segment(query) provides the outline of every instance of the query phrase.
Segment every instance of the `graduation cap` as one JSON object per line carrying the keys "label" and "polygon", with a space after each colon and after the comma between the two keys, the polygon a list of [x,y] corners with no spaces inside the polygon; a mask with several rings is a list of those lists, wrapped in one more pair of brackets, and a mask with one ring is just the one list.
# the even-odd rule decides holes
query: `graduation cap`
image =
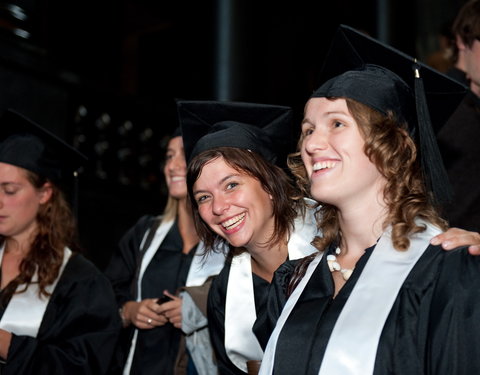
{"label": "graduation cap", "polygon": [[293,112],[291,108],[283,106],[237,102],[203,101],[184,101],[178,100],[177,105],[179,120],[182,130],[185,154],[187,162],[191,162],[192,158],[204,151],[220,147],[230,147],[244,149],[256,152],[268,161],[273,163],[284,161],[277,158],[284,151],[289,140],[293,118]]}
{"label": "graduation cap", "polygon": [[56,136],[32,121],[20,114],[8,108],[0,118],[0,162],[6,163],[26,169],[46,178],[56,183],[62,182],[65,178],[72,176],[87,160],[85,156]]}
{"label": "graduation cap", "polygon": [[348,26],[341,25],[336,33],[322,70],[321,76],[322,86],[313,92],[312,97],[341,97],[353,99],[384,114],[391,112],[395,115],[398,121],[407,121],[411,135],[419,145],[422,167],[428,189],[432,191],[436,202],[445,202],[451,198],[451,190],[435,137],[434,128],[439,129],[449,118],[467,92],[467,88],[459,83],[398,50],[382,43]]}

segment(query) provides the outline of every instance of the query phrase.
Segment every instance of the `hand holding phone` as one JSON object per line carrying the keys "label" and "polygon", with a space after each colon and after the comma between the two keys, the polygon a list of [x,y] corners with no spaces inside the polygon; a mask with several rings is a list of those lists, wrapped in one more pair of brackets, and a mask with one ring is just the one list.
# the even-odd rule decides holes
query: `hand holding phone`
{"label": "hand holding phone", "polygon": [[161,305],[162,304],[169,301],[173,300],[172,298],[166,295],[163,295],[163,296],[157,299],[157,304]]}

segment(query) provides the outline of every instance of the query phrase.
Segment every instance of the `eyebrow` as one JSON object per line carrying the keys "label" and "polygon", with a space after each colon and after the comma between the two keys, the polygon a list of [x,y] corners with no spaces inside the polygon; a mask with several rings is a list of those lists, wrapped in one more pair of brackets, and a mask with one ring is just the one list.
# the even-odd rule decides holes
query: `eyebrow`
{"label": "eyebrow", "polygon": [[[239,177],[241,175],[238,173],[236,174],[231,174],[226,176],[220,180],[217,184],[217,186],[220,185],[224,184],[223,183],[231,178],[235,177]],[[197,191],[193,191],[193,195],[195,195],[199,193],[206,192],[205,190],[195,190]]]}
{"label": "eyebrow", "polygon": [[[324,118],[337,115],[350,116],[349,112],[338,110],[337,111],[333,111],[325,112],[322,117],[324,117]],[[309,118],[306,117],[302,120],[301,125],[302,126],[306,123],[310,124],[311,125],[315,125],[314,122],[309,119]]]}
{"label": "eyebrow", "polygon": [[0,187],[1,185],[2,187],[10,185],[21,186],[21,183],[17,182],[15,182],[11,181],[13,182],[6,181],[8,182],[4,182],[0,183]]}

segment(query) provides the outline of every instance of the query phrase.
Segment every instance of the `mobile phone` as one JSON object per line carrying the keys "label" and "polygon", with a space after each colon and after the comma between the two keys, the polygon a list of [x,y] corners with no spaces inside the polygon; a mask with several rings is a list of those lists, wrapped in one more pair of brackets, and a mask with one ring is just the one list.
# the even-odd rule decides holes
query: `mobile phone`
{"label": "mobile phone", "polygon": [[163,296],[157,299],[157,304],[161,305],[162,304],[169,301],[173,300],[172,298],[166,295],[163,295]]}

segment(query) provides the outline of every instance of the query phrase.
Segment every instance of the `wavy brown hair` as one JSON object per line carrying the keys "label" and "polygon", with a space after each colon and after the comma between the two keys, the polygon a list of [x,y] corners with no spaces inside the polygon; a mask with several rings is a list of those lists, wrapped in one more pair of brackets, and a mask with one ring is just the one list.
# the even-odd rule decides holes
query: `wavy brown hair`
{"label": "wavy brown hair", "polygon": [[[356,101],[345,98],[350,113],[358,125],[365,142],[364,151],[371,161],[386,180],[386,185],[384,191],[384,198],[387,205],[388,214],[383,226],[392,225],[392,240],[394,247],[398,250],[407,250],[410,244],[409,235],[425,230],[424,226],[415,224],[415,218],[421,218],[443,229],[446,229],[446,222],[440,218],[438,208],[432,204],[431,193],[427,191],[420,166],[416,145],[408,132],[406,123],[400,124],[390,112],[387,116]],[[317,237],[313,243],[319,250],[323,250],[331,243],[340,243],[341,239],[337,208],[325,203],[317,213],[317,226],[323,231],[323,237]],[[299,152],[289,155],[288,164],[296,180],[299,187],[306,196],[310,196],[310,186],[307,174]],[[299,151],[304,139],[301,135],[298,145]],[[340,98],[328,98],[334,100]]]}
{"label": "wavy brown hair", "polygon": [[[18,286],[25,284],[25,288],[19,290],[18,293],[24,292],[30,284],[35,273],[37,271],[38,278],[39,294],[45,296],[49,295],[46,287],[54,282],[58,275],[63,260],[64,248],[68,246],[73,250],[78,250],[76,221],[62,191],[54,184],[50,182],[52,186],[52,194],[49,200],[40,206],[37,215],[37,232],[32,241],[30,250],[28,254],[21,262],[19,268],[21,273],[7,285],[3,293],[0,301],[4,306],[15,292]],[[25,170],[26,176],[29,182],[38,190],[44,187],[48,180],[30,171]],[[2,242],[6,239],[2,236]]]}
{"label": "wavy brown hair", "polygon": [[188,167],[187,180],[188,194],[192,205],[195,224],[197,232],[204,243],[207,251],[215,250],[216,245],[227,242],[213,232],[210,228],[201,218],[198,211],[198,206],[193,195],[193,186],[199,177],[203,168],[207,163],[219,158],[223,158],[227,165],[258,180],[265,191],[272,196],[274,223],[274,231],[267,244],[275,244],[286,240],[293,228],[293,224],[298,212],[303,209],[300,196],[285,171],[269,162],[255,152],[238,148],[228,147],[221,147],[205,151],[193,158]]}

